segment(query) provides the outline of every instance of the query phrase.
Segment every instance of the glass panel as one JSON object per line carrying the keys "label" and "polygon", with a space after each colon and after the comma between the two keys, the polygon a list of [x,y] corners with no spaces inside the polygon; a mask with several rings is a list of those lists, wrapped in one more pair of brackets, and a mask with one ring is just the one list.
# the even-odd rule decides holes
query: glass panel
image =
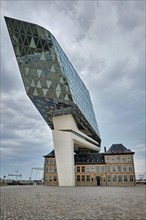
{"label": "glass panel", "polygon": [[107,166],[107,172],[110,172],[110,166]]}
{"label": "glass panel", "polygon": [[121,165],[118,165],[118,172],[121,172]]}
{"label": "glass panel", "polygon": [[77,175],[77,181],[80,181],[80,175]]}
{"label": "glass panel", "polygon": [[48,167],[46,165],[45,169],[45,173],[48,173]]}
{"label": "glass panel", "polygon": [[123,172],[127,172],[127,170],[126,166],[123,166]]}
{"label": "glass panel", "polygon": [[93,167],[91,167],[91,172],[95,172],[95,168]]}
{"label": "glass panel", "polygon": [[82,172],[85,172],[85,166],[82,166]]}
{"label": "glass panel", "polygon": [[116,172],[115,166],[112,167],[114,173],[115,172]]}
{"label": "glass panel", "polygon": [[36,48],[36,47],[33,37],[31,38],[30,47],[35,48]]}
{"label": "glass panel", "polygon": [[127,158],[123,157],[123,163],[126,163],[126,159]]}
{"label": "glass panel", "polygon": [[100,167],[98,166],[96,166],[96,172],[100,172]]}
{"label": "glass panel", "polygon": [[106,167],[102,166],[102,172],[105,172],[105,168]]}
{"label": "glass panel", "polygon": [[106,157],[106,162],[109,163],[110,161],[109,157]]}
{"label": "glass panel", "polygon": [[54,169],[54,173],[57,173],[57,167],[55,165]]}
{"label": "glass panel", "polygon": [[128,162],[132,162],[132,156],[129,156],[128,158]]}
{"label": "glass panel", "polygon": [[42,89],[44,96],[46,96],[48,89]]}
{"label": "glass panel", "polygon": [[49,175],[49,181],[52,181],[52,175]]}
{"label": "glass panel", "polygon": [[34,89],[33,95],[36,96],[38,96],[38,93],[36,89]]}
{"label": "glass panel", "polygon": [[111,175],[108,175],[108,182],[111,182]]}
{"label": "glass panel", "polygon": [[53,170],[52,167],[49,167],[49,173],[52,173]]}
{"label": "glass panel", "polygon": [[127,182],[127,175],[124,175],[124,182]]}
{"label": "glass panel", "polygon": [[120,163],[120,156],[118,154],[117,158],[117,162]]}
{"label": "glass panel", "polygon": [[90,175],[87,175],[87,181],[90,181]]}
{"label": "glass panel", "polygon": [[130,165],[129,168],[129,172],[133,172],[133,169]]}
{"label": "glass panel", "polygon": [[122,176],[120,175],[118,175],[118,181],[121,182],[122,182]]}
{"label": "glass panel", "polygon": [[39,80],[36,86],[37,88],[41,88],[41,84]]}
{"label": "glass panel", "polygon": [[85,175],[82,175],[82,181],[85,181]]}
{"label": "glass panel", "polygon": [[77,166],[77,172],[80,172],[80,168],[81,167]]}
{"label": "glass panel", "polygon": [[57,179],[56,175],[54,175],[54,181],[58,180]]}
{"label": "glass panel", "polygon": [[90,172],[90,166],[86,166],[86,172]]}
{"label": "glass panel", "polygon": [[116,182],[116,175],[114,175],[113,178],[113,182]]}
{"label": "glass panel", "polygon": [[130,175],[130,182],[133,182],[133,175]]}

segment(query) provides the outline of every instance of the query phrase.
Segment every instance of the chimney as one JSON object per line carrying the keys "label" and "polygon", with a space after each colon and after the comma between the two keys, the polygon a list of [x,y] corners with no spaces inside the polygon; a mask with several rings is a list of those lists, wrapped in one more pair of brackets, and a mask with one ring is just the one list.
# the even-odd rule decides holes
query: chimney
{"label": "chimney", "polygon": [[106,152],[106,146],[104,146],[104,152]]}

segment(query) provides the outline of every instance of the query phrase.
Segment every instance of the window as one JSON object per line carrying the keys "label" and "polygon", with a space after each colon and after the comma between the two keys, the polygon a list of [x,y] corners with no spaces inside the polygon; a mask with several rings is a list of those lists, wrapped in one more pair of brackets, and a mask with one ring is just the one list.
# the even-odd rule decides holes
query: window
{"label": "window", "polygon": [[93,167],[91,167],[91,172],[95,172],[95,168]]}
{"label": "window", "polygon": [[127,172],[127,170],[126,166],[123,166],[123,172]]}
{"label": "window", "polygon": [[58,167],[54,166],[54,173],[57,173],[57,168]]}
{"label": "window", "polygon": [[52,173],[52,167],[49,167],[49,173]]}
{"label": "window", "polygon": [[49,175],[49,181],[52,181],[52,175]]}
{"label": "window", "polygon": [[128,162],[132,162],[132,156],[129,156],[128,158]]}
{"label": "window", "polygon": [[45,173],[48,173],[48,167],[45,167]]}
{"label": "window", "polygon": [[107,172],[110,172],[110,166],[107,166]]}
{"label": "window", "polygon": [[90,181],[90,175],[87,175],[87,181]]}
{"label": "window", "polygon": [[52,158],[52,163],[54,166],[54,160],[56,159]]}
{"label": "window", "polygon": [[108,175],[108,179],[107,177],[109,183],[110,181],[111,183],[111,175]]}
{"label": "window", "polygon": [[48,181],[48,176],[45,176],[45,181]]}
{"label": "window", "polygon": [[77,175],[77,182],[80,182],[80,175]]}
{"label": "window", "polygon": [[50,158],[50,165],[52,165],[52,158]]}
{"label": "window", "polygon": [[112,167],[113,172],[116,172],[115,166]]}
{"label": "window", "polygon": [[82,181],[85,181],[85,175],[82,175]]}
{"label": "window", "polygon": [[121,172],[121,167],[122,166],[118,165],[118,172]]}
{"label": "window", "polygon": [[109,157],[108,158],[107,156],[106,161],[108,164],[110,160],[109,161]]}
{"label": "window", "polygon": [[46,159],[46,165],[48,165],[48,159]]}
{"label": "window", "polygon": [[90,172],[90,166],[87,166],[86,168],[86,172]]}
{"label": "window", "polygon": [[102,166],[102,172],[105,172],[105,168],[106,167]]}
{"label": "window", "polygon": [[100,167],[98,166],[96,166],[96,172],[100,172]]}
{"label": "window", "polygon": [[115,163],[115,157],[112,157],[112,163]]}
{"label": "window", "polygon": [[77,166],[77,172],[80,172],[80,168],[81,167]]}
{"label": "window", "polygon": [[130,182],[133,182],[133,175],[130,175]]}
{"label": "window", "polygon": [[113,182],[116,182],[116,175],[114,175],[113,178]]}
{"label": "window", "polygon": [[85,166],[82,166],[82,172],[85,172]]}
{"label": "window", "polygon": [[57,179],[55,174],[54,177],[54,181],[58,180]]}
{"label": "window", "polygon": [[131,166],[129,166],[129,172],[133,172],[133,170]]}
{"label": "window", "polygon": [[117,158],[117,162],[120,163],[120,156],[118,154]]}
{"label": "window", "polygon": [[126,158],[125,157],[121,158],[123,159],[123,163],[126,163]]}
{"label": "window", "polygon": [[124,175],[124,182],[127,182],[127,175]]}
{"label": "window", "polygon": [[122,176],[120,175],[118,175],[118,181],[121,182],[122,182]]}

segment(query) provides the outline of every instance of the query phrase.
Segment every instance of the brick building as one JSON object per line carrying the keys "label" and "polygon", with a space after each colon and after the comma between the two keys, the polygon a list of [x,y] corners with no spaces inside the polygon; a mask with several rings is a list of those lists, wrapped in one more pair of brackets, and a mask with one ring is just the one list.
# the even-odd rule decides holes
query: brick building
{"label": "brick building", "polygon": [[[99,185],[104,186],[135,186],[135,176],[134,161],[133,157],[134,153],[129,149],[128,149],[121,144],[113,144],[107,152],[105,147],[104,153],[99,153],[88,150],[81,150],[74,155],[75,167],[74,165],[75,173],[75,184],[76,186],[80,185],[91,186]],[[44,169],[44,185],[59,185],[58,182],[57,170],[54,150],[45,156]]]}

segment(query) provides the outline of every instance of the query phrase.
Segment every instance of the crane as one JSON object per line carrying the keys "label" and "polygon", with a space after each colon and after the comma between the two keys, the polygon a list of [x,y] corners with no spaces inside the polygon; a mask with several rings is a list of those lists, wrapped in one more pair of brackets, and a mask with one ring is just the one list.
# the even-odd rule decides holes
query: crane
{"label": "crane", "polygon": [[36,174],[35,179],[36,181],[38,177],[39,178],[40,171],[44,171],[44,168],[42,167],[33,167],[31,170],[30,176],[29,179],[30,181],[32,178],[33,170],[36,170]]}

